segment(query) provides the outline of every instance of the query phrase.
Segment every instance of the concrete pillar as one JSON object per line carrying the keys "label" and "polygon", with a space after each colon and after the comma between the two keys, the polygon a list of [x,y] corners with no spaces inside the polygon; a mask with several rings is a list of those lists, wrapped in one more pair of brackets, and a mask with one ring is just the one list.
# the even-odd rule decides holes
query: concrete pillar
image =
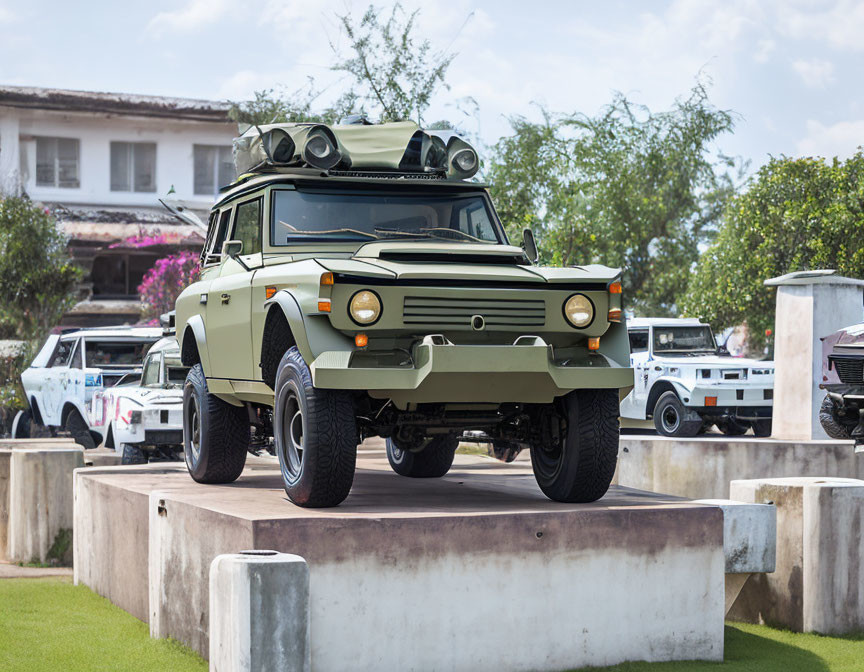
{"label": "concrete pillar", "polygon": [[18,196],[21,190],[20,177],[20,126],[18,117],[12,110],[5,108],[0,113],[0,196]]}
{"label": "concrete pillar", "polygon": [[309,570],[305,560],[299,556],[269,551],[244,551],[239,554],[219,555],[211,563],[209,579],[210,627],[209,658],[211,672],[263,672],[269,670],[289,670],[297,672],[309,672],[311,666],[309,616]]}
{"label": "concrete pillar", "polygon": [[753,576],[745,586],[729,617],[734,620],[761,622],[798,631],[840,634],[864,630],[864,538],[860,533],[864,511],[864,480],[837,478],[780,478],[731,482],[731,496],[740,501],[773,502],[777,508],[777,560],[775,573]]}
{"label": "concrete pillar", "polygon": [[796,440],[828,439],[819,422],[818,411],[825,394],[818,387],[822,379],[822,352],[820,339],[846,326],[861,322],[864,314],[864,281],[836,275],[832,270],[798,272],[767,280],[764,285],[777,287],[775,326],[775,377],[772,437],[781,439]]}
{"label": "concrete pillar", "polygon": [[0,447],[0,560],[7,560],[9,501],[9,476],[11,456],[12,449]]}
{"label": "concrete pillar", "polygon": [[83,451],[80,447],[70,448],[53,447],[49,448],[12,448],[10,462],[8,556],[11,561],[71,564],[72,556],[73,498],[73,470],[84,466]]}

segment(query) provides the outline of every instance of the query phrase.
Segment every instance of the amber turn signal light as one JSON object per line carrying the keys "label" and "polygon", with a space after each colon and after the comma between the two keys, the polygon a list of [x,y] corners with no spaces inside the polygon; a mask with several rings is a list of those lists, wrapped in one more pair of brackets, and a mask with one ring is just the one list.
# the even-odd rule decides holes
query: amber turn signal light
{"label": "amber turn signal light", "polygon": [[329,300],[318,300],[318,311],[327,313],[331,312],[331,304]]}
{"label": "amber turn signal light", "polygon": [[278,289],[274,286],[269,286],[265,287],[265,293],[266,299],[270,299],[276,294],[277,290]]}
{"label": "amber turn signal light", "polygon": [[610,309],[608,312],[608,321],[613,322],[620,322],[621,320],[622,313],[621,309]]}
{"label": "amber turn signal light", "polygon": [[717,405],[717,397],[715,396],[706,396],[705,399],[705,406],[708,407],[713,407]]}
{"label": "amber turn signal light", "polygon": [[598,350],[600,346],[600,337],[592,337],[588,339],[588,349],[592,351]]}
{"label": "amber turn signal light", "polygon": [[354,339],[355,341],[355,346],[362,348],[368,346],[368,336],[365,334],[357,334]]}
{"label": "amber turn signal light", "polygon": [[608,289],[609,293],[614,294],[622,294],[622,287],[621,283],[616,281],[610,284]]}
{"label": "amber turn signal light", "polygon": [[322,286],[330,286],[334,285],[334,276],[332,272],[326,272],[321,275],[320,284]]}

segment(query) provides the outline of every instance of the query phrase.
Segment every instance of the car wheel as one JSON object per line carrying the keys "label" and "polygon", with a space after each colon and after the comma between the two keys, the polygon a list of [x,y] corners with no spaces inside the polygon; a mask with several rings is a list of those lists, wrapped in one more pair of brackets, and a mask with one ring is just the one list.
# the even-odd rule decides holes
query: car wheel
{"label": "car wheel", "polygon": [[828,436],[833,439],[848,440],[852,438],[851,433],[857,423],[852,424],[847,427],[846,424],[841,422],[838,416],[838,410],[834,402],[827,394],[820,407],[819,416],[820,424]]}
{"label": "car wheel", "polygon": [[274,442],[286,493],[293,503],[305,507],[330,507],[338,505],[348,496],[353,482],[357,450],[357,430],[352,397],[345,391],[314,388],[309,369],[296,347],[292,347],[285,353],[277,369],[273,420]]}
{"label": "car wheel", "polygon": [[250,437],[250,428],[246,408],[234,406],[210,394],[201,364],[196,364],[189,371],[184,385],[183,402],[183,434],[185,463],[190,474],[195,481],[208,484],[229,483],[237,479],[244,469]]}
{"label": "car wheel", "polygon": [[702,419],[696,420],[687,419],[688,411],[682,403],[675,392],[669,391],[661,395],[654,408],[653,417],[656,430],[663,435],[673,437],[694,437],[701,431],[703,424]]}
{"label": "car wheel", "polygon": [[87,424],[78,411],[73,408],[68,413],[64,425],[64,430],[70,434],[76,443],[80,445],[85,449],[96,449],[96,443]]}
{"label": "car wheel", "polygon": [[415,452],[410,450],[406,447],[400,447],[398,442],[391,438],[386,439],[386,451],[389,463],[394,472],[402,476],[417,478],[436,478],[444,476],[451,468],[459,442],[458,437],[450,435],[441,435],[433,437],[421,450]]}
{"label": "car wheel", "polygon": [[29,439],[31,435],[32,412],[28,409],[27,410],[19,411],[14,418],[11,430],[11,438],[16,439]]}
{"label": "car wheel", "polygon": [[716,423],[717,428],[725,435],[730,436],[740,436],[745,434],[749,430],[749,425],[741,422],[734,418],[724,418]]}
{"label": "car wheel", "polygon": [[531,444],[531,462],[536,481],[545,495],[554,501],[565,502],[590,502],[598,500],[607,492],[616,468],[619,437],[619,400],[617,390],[576,390],[565,396],[563,402],[566,419],[566,431],[559,445]]}
{"label": "car wheel", "polygon": [[752,421],[751,424],[755,436],[762,438],[770,437],[772,433],[772,419],[768,418],[769,419],[761,419]]}
{"label": "car wheel", "polygon": [[140,447],[130,444],[122,444],[122,452],[121,465],[127,465],[148,464],[148,456]]}

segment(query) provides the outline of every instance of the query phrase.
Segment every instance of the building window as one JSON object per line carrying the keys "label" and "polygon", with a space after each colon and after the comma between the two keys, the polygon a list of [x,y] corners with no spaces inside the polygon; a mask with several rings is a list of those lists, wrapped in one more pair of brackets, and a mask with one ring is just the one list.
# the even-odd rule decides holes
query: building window
{"label": "building window", "polygon": [[195,144],[193,148],[194,194],[213,196],[218,192],[219,188],[232,182],[235,177],[232,152],[230,147],[203,145]]}
{"label": "building window", "polygon": [[156,143],[148,143],[111,142],[111,156],[110,160],[111,180],[111,191],[152,192],[156,192]]}
{"label": "building window", "polygon": [[79,188],[79,140],[66,138],[36,137],[36,186],[71,188]]}

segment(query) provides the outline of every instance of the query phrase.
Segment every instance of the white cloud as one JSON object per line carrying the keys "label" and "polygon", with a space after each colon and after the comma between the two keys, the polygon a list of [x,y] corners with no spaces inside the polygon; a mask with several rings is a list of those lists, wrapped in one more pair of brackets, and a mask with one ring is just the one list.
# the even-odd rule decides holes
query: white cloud
{"label": "white cloud", "polygon": [[227,0],[191,0],[183,7],[174,11],[157,13],[147,25],[147,31],[158,36],[171,32],[192,32],[210,24],[218,22],[226,12],[228,8]]}
{"label": "white cloud", "polygon": [[0,6],[0,23],[8,23],[13,22],[17,18],[15,14],[10,10],[6,7]]}
{"label": "white cloud", "polygon": [[829,125],[825,125],[818,121],[808,119],[806,123],[807,135],[797,143],[797,151],[798,155],[849,158],[864,142],[864,120],[844,121]]}
{"label": "white cloud", "polygon": [[823,88],[834,80],[834,66],[832,62],[822,59],[813,59],[809,60],[795,60],[792,64],[793,69],[801,78],[806,86],[813,88]]}
{"label": "white cloud", "polygon": [[776,42],[772,39],[762,39],[757,42],[756,49],[753,56],[754,60],[759,63],[765,63],[769,61],[772,54],[776,48]]}
{"label": "white cloud", "polygon": [[831,2],[814,2],[805,0],[792,3],[779,3],[776,13],[779,30],[784,34],[801,39],[818,40],[826,42],[836,49],[855,51],[864,51],[864,41],[860,38],[864,30],[864,4],[858,0],[842,0]]}

